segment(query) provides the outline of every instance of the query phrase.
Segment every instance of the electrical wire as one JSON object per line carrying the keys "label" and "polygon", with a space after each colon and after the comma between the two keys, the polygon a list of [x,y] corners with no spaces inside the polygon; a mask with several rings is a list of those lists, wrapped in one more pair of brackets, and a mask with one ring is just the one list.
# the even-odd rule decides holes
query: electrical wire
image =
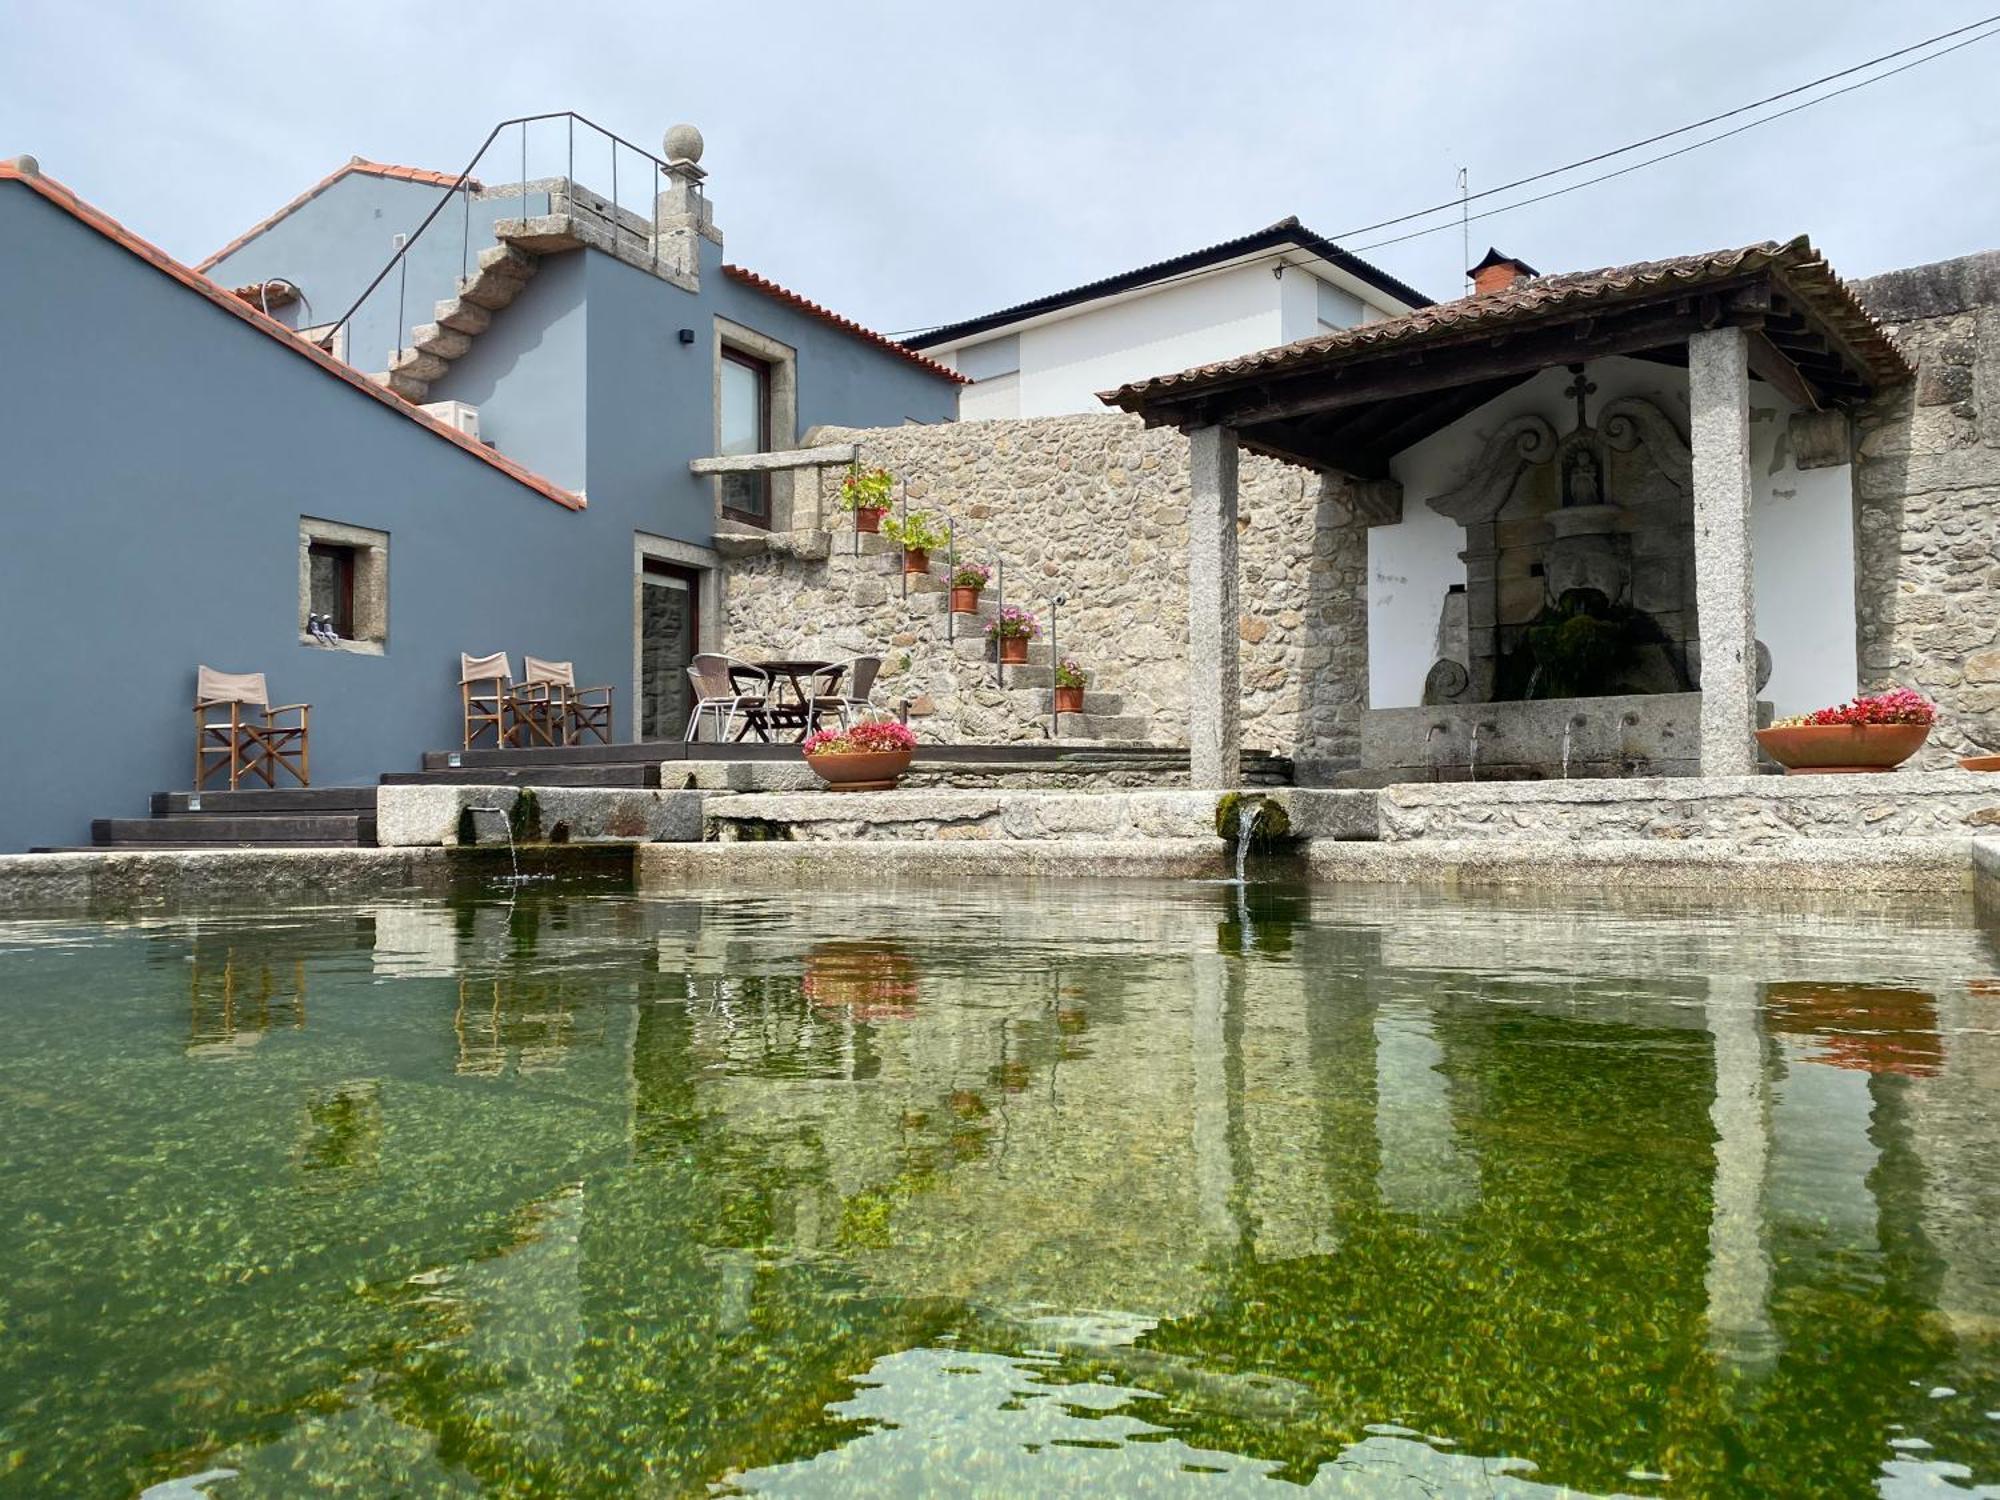
{"label": "electrical wire", "polygon": [[[1346,249],[1350,255],[1389,246],[1553,199],[1682,156],[1904,72],[2000,34],[2000,12],[1754,101],[1621,146],[1458,198],[1325,237],[1337,241],[1417,220],[1592,165],[1760,108],[1957,37],[1965,39],[1888,70],[1653,157],[1548,192],[1494,207],[1473,215]],[[1146,283],[1148,290],[1209,274],[1215,267],[1206,266]],[[1238,261],[1244,267],[1277,261],[1297,252],[1294,246]],[[932,324],[893,333],[887,336],[905,340],[951,324]]]}

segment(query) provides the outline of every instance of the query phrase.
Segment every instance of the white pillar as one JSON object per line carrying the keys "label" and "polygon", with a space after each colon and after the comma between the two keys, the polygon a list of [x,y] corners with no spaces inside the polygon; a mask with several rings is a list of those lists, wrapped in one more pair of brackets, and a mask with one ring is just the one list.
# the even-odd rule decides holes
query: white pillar
{"label": "white pillar", "polygon": [[1748,334],[1740,328],[1728,327],[1693,334],[1688,343],[1694,526],[1694,560],[1702,690],[1700,764],[1704,776],[1751,774],[1757,768],[1753,734],[1756,727],[1755,634],[1750,513]]}
{"label": "white pillar", "polygon": [[1190,431],[1189,594],[1189,741],[1191,757],[1190,786],[1196,789],[1230,788],[1240,783],[1240,681],[1238,651],[1238,450],[1235,430],[1209,425]]}

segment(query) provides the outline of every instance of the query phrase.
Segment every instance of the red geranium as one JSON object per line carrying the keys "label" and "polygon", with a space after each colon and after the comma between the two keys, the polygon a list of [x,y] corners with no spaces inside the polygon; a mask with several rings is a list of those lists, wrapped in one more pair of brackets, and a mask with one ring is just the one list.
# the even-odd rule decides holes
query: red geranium
{"label": "red geranium", "polygon": [[1780,727],[1812,726],[1849,726],[1899,724],[1928,725],[1935,723],[1936,706],[1921,694],[1909,688],[1898,688],[1881,694],[1856,696],[1851,702],[1783,720]]}
{"label": "red geranium", "polygon": [[905,725],[894,721],[866,721],[841,730],[822,730],[809,737],[803,744],[803,755],[904,751],[913,750],[917,743],[916,734]]}

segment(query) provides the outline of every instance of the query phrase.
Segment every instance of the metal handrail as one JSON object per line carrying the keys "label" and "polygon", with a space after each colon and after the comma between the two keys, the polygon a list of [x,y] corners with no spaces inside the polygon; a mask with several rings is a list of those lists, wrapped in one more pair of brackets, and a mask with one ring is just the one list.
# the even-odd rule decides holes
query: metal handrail
{"label": "metal handrail", "polygon": [[[617,151],[621,147],[639,154],[664,172],[670,163],[574,111],[560,111],[507,119],[495,125],[462,171],[441,193],[440,198],[348,309],[326,333],[329,341],[336,331],[348,327],[356,313],[391,274],[402,266],[408,253],[454,197],[465,196],[469,221],[469,194],[465,191],[481,161],[505,131],[517,127],[521,130],[521,160],[522,216],[526,218],[527,130],[530,125],[552,120],[569,121],[569,182],[574,183],[575,127],[578,122],[612,142],[613,195],[611,202],[613,230],[617,233],[620,207],[616,197]],[[462,264],[462,274],[469,274],[469,267]],[[399,328],[399,355],[403,330]]]}

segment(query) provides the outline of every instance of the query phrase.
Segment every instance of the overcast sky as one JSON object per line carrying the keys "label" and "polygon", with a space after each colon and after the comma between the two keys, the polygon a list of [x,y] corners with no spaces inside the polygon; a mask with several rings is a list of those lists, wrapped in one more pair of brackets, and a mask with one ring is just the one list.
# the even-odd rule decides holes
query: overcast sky
{"label": "overcast sky", "polygon": [[[688,119],[706,134],[710,192],[731,258],[887,332],[952,321],[1250,231],[1290,213],[1361,250],[1377,237],[1346,232],[1451,196],[1460,165],[1476,190],[1722,110],[2000,10],[1993,0],[1890,6],[1846,0],[1678,0],[1674,5],[1495,0],[1480,4],[981,3],[669,3],[251,4],[0,0],[0,35],[11,57],[0,105],[0,156],[31,151],[49,173],[182,259],[198,259],[353,155],[455,172],[499,119],[570,108],[656,151],[665,125]],[[1807,233],[1849,277],[2000,246],[2000,38],[1666,164],[1470,226],[1475,258],[1491,241],[1551,272]],[[1450,231],[1364,253],[1434,297],[1458,295],[1464,266],[1456,223]],[[576,174],[602,190],[609,166]]]}

